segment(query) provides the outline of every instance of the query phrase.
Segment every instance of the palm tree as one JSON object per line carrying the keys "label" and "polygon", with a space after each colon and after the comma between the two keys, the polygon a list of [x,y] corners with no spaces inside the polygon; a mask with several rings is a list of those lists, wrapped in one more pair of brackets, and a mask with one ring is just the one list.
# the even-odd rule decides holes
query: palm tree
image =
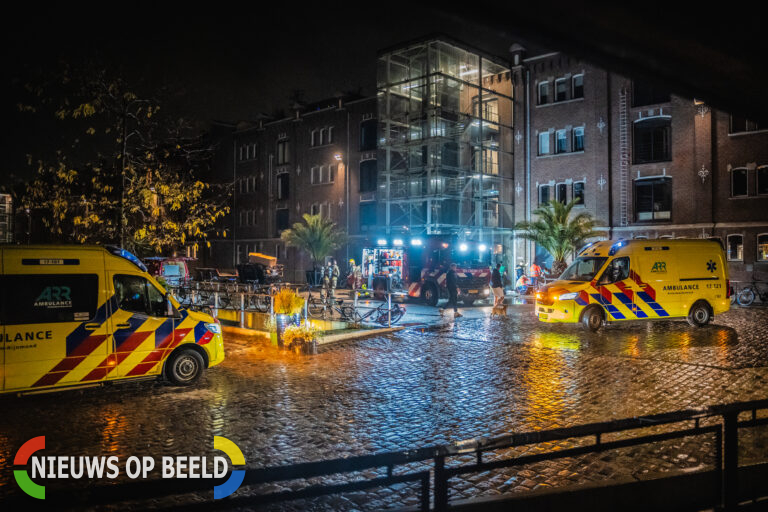
{"label": "palm tree", "polygon": [[533,213],[537,220],[517,223],[515,229],[523,231],[519,236],[534,242],[548,251],[553,256],[552,274],[558,276],[568,267],[565,261],[568,255],[585,245],[588,239],[602,236],[594,228],[600,224],[591,214],[585,211],[572,216],[572,211],[575,205],[575,201],[564,204],[559,201],[553,200],[538,207]]}
{"label": "palm tree", "polygon": [[304,223],[294,223],[292,228],[282,232],[281,238],[287,245],[296,247],[308,253],[312,259],[314,267],[327,256],[342,245],[346,240],[346,234],[339,230],[334,222],[319,215],[303,214]]}

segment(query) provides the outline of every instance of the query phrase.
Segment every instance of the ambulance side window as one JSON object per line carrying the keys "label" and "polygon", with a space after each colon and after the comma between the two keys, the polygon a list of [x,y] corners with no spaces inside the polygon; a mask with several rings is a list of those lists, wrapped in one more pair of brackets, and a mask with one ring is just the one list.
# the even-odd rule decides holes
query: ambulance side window
{"label": "ambulance side window", "polygon": [[165,316],[165,302],[162,293],[158,290],[147,280],[141,276],[123,275],[115,275],[114,280],[115,292],[117,297],[118,307],[125,311],[150,315],[151,316]]}
{"label": "ambulance side window", "polygon": [[622,257],[620,258],[616,258],[609,263],[604,272],[600,280],[600,284],[608,284],[618,282],[629,278],[630,262],[629,257]]}
{"label": "ambulance side window", "polygon": [[27,274],[23,275],[5,275],[0,282],[0,324],[11,325],[86,321],[96,316],[98,305],[98,276],[94,274]]}

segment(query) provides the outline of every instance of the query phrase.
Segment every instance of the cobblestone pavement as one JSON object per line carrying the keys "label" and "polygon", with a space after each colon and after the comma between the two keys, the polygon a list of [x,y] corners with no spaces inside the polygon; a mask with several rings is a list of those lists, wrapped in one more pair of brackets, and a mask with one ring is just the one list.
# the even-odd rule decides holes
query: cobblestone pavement
{"label": "cobblestone pavement", "polygon": [[[768,397],[768,308],[737,308],[715,319],[714,325],[695,330],[682,320],[612,325],[592,335],[573,326],[538,324],[529,306],[512,307],[508,318],[487,318],[488,308],[474,308],[463,318],[427,328],[413,327],[390,335],[332,345],[311,357],[282,352],[259,340],[226,337],[227,359],[193,388],[177,388],[153,382],[130,383],[104,388],[0,400],[0,496],[16,491],[11,472],[14,453],[23,442],[36,435],[45,435],[47,454],[88,455],[214,455],[211,436],[224,435],[240,445],[251,468],[421,447],[476,438],[581,424],[736,401]],[[652,447],[632,448],[452,479],[451,499],[557,486],[649,472],[698,467],[712,463],[713,438],[689,438]],[[414,487],[405,487],[302,503],[296,509],[372,509],[417,503]],[[766,437],[758,432],[742,441],[742,455],[752,460],[762,460]],[[410,320],[422,321],[435,310],[409,309]],[[515,455],[551,447],[533,446],[515,451]],[[566,440],[556,447],[574,446],[578,441]]]}

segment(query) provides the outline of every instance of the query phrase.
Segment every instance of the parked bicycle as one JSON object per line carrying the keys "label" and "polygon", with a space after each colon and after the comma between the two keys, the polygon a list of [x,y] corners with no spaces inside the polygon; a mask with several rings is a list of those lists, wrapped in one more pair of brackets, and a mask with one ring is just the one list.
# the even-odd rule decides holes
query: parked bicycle
{"label": "parked bicycle", "polygon": [[360,308],[356,308],[352,302],[341,299],[333,298],[322,294],[317,296],[310,294],[307,305],[309,317],[326,319],[336,317],[342,321],[358,324],[368,321],[382,325],[388,325],[390,322],[394,324],[402,318],[406,310],[404,306],[392,302],[390,307],[386,301],[375,308],[370,309],[364,313],[359,312]]}
{"label": "parked bicycle", "polygon": [[742,306],[750,306],[758,296],[761,302],[768,302],[768,283],[760,281],[753,281],[746,285],[738,292],[737,299],[738,304]]}

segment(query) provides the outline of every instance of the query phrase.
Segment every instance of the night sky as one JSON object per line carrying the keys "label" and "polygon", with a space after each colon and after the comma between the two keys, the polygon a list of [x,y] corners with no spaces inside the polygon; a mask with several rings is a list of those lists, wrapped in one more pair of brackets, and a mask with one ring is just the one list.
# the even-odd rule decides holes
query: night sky
{"label": "night sky", "polygon": [[1,149],[5,163],[0,169],[0,183],[7,182],[10,174],[27,176],[25,155],[45,143],[38,126],[16,112],[17,95],[13,80],[24,79],[29,66],[52,70],[59,59],[71,61],[94,58],[120,67],[131,82],[149,90],[164,85],[180,92],[178,104],[173,106],[180,114],[205,121],[216,120],[230,122],[255,119],[260,113],[270,114],[290,106],[289,97],[293,90],[303,90],[306,102],[332,97],[338,92],[359,91],[366,95],[375,93],[376,54],[379,49],[429,34],[441,32],[497,55],[507,57],[509,46],[516,41],[512,35],[458,18],[452,13],[423,9],[412,5],[407,8],[373,11],[369,8],[353,10],[287,8],[280,11],[250,10],[223,5],[229,12],[184,11],[180,12],[131,11],[120,15],[67,10],[32,13],[11,22],[8,18],[2,32],[4,52]]}

